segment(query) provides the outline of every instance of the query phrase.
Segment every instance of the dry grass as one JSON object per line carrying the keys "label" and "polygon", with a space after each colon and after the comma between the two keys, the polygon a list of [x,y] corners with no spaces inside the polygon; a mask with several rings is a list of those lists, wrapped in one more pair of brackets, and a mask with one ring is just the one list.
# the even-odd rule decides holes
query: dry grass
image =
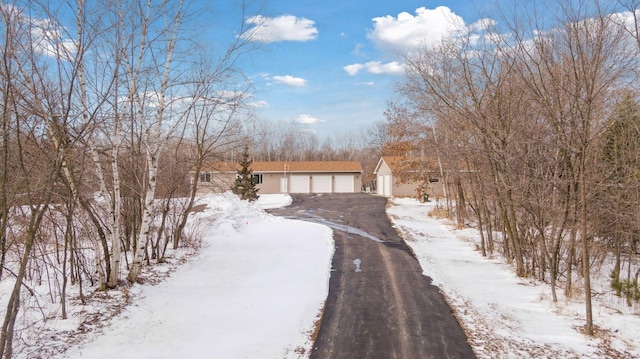
{"label": "dry grass", "polygon": [[[324,313],[326,306],[326,301],[325,304],[321,310],[316,316],[312,330],[308,332],[309,334],[309,339],[313,346],[315,343],[318,336]],[[294,353],[296,353],[299,358],[303,358],[308,357],[307,351],[303,346],[299,346],[294,349]]]}
{"label": "dry grass", "polygon": [[431,217],[438,219],[449,218],[449,215],[446,209],[444,208],[435,208],[429,212],[428,215]]}

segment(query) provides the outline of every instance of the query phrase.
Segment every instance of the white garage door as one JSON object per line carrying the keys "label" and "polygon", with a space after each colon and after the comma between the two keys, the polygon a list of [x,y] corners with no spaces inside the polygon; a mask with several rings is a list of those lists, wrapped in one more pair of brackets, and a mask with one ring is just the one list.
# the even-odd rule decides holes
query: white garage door
{"label": "white garage door", "polygon": [[388,175],[384,175],[385,179],[384,180],[384,196],[391,197],[392,195],[392,178],[390,174]]}
{"label": "white garage door", "polygon": [[311,193],[332,193],[332,175],[312,175],[311,178]]}
{"label": "white garage door", "polygon": [[310,193],[310,183],[308,175],[291,175],[290,179],[289,188],[289,193]]}
{"label": "white garage door", "polygon": [[334,193],[351,193],[355,192],[354,175],[335,175],[334,180]]}
{"label": "white garage door", "polygon": [[382,175],[378,175],[377,178],[377,187],[376,191],[378,195],[384,195],[384,190],[385,186],[384,181],[385,177]]}
{"label": "white garage door", "polygon": [[379,175],[377,178],[377,194],[382,195],[387,197],[391,197],[392,195],[392,182],[391,175]]}

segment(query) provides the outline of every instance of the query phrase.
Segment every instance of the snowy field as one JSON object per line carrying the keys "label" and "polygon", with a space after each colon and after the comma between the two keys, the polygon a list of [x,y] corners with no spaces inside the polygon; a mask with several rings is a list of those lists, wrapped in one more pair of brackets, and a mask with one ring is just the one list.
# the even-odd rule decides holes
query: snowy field
{"label": "snowy field", "polygon": [[[240,201],[233,195],[229,193],[200,199],[208,205],[202,212],[194,213],[191,223],[202,239],[201,251],[181,265],[176,264],[169,269],[157,265],[147,269],[147,284],[101,294],[88,305],[73,305],[69,320],[49,320],[46,325],[50,334],[43,341],[44,345],[70,347],[66,352],[54,357],[61,358],[307,358],[312,344],[312,337],[326,299],[334,246],[331,229],[322,225],[285,219],[266,214],[262,209],[290,205],[291,197],[281,195],[263,195],[255,205]],[[640,358],[640,315],[638,307],[630,308],[606,289],[607,278],[593,278],[601,293],[594,302],[594,316],[599,335],[595,338],[584,337],[579,331],[584,322],[584,309],[578,293],[571,301],[561,297],[558,303],[552,303],[549,286],[529,279],[516,278],[512,268],[499,258],[483,258],[477,249],[478,235],[473,229],[456,230],[446,221],[427,217],[435,203],[422,204],[412,199],[395,199],[386,210],[395,226],[413,249],[427,275],[441,288],[469,336],[471,345],[480,358]],[[110,300],[121,300],[124,295],[128,305],[121,305],[122,311],[109,320],[101,319],[97,325],[78,325],[87,319],[87,313],[109,307],[105,303]],[[15,356],[21,358],[33,358],[34,349]],[[165,279],[154,285],[153,272]]]}
{"label": "snowy field", "polygon": [[234,195],[228,194],[204,198],[208,205],[204,211],[196,214],[203,239],[201,253],[179,268],[166,280],[155,286],[132,286],[136,299],[99,334],[79,346],[71,348],[63,357],[75,358],[303,358],[312,346],[310,338],[323,307],[327,295],[331,260],[334,249],[331,229],[321,225],[284,219],[266,214],[261,208],[287,205],[291,199],[287,196],[263,196],[255,205],[240,201]]}
{"label": "snowy field", "polygon": [[424,271],[443,292],[469,335],[471,344],[479,358],[640,358],[640,320],[638,304],[633,308],[628,308],[624,301],[614,296],[607,287],[608,277],[593,279],[601,287],[593,289],[602,294],[594,298],[594,322],[599,334],[594,338],[589,338],[579,333],[580,327],[584,326],[584,303],[580,294],[576,293],[571,301],[559,296],[557,303],[552,303],[550,285],[528,279],[518,278],[512,268],[499,258],[490,259],[482,257],[479,249],[479,233],[474,229],[457,230],[445,221],[428,217],[428,213],[436,206],[434,202],[422,204],[412,199],[394,199],[387,211],[395,226],[417,256]]}

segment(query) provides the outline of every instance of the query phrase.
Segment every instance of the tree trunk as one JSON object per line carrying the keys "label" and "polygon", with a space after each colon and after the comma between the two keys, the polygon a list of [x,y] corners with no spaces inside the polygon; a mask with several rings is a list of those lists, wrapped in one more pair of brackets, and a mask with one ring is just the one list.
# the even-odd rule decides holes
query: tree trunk
{"label": "tree trunk", "polygon": [[8,302],[4,320],[0,334],[0,356],[7,358],[11,358],[13,348],[12,344],[15,324],[19,310],[20,304],[20,297],[23,280],[25,277],[26,269],[30,259],[30,254],[35,242],[36,235],[45,212],[47,211],[51,195],[49,191],[45,204],[39,207],[31,207],[31,216],[24,247],[24,252],[20,261],[20,264],[15,283]]}
{"label": "tree trunk", "polygon": [[580,184],[579,188],[580,202],[580,210],[579,214],[580,218],[580,235],[582,254],[582,271],[584,283],[585,303],[586,320],[585,327],[585,333],[591,336],[594,334],[593,327],[592,300],[590,274],[590,262],[589,239],[587,216],[587,195],[586,184],[587,186],[586,173],[585,152],[584,149],[580,161]]}
{"label": "tree trunk", "polygon": [[149,237],[151,224],[154,217],[153,212],[153,208],[155,197],[155,192],[157,181],[157,168],[158,162],[156,157],[149,152],[147,156],[148,166],[148,178],[147,187],[144,205],[142,221],[140,229],[140,234],[135,247],[131,264],[131,268],[127,277],[130,283],[135,283],[140,272],[145,251]]}

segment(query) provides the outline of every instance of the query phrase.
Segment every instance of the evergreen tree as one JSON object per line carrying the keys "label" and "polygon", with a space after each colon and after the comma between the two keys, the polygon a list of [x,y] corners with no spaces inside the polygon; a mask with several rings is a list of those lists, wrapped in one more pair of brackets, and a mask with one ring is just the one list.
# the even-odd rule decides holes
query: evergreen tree
{"label": "evergreen tree", "polygon": [[252,201],[256,200],[258,197],[256,186],[257,182],[250,167],[253,161],[250,158],[248,145],[245,146],[240,164],[241,168],[238,170],[237,175],[232,188],[232,192],[240,197],[240,199]]}

